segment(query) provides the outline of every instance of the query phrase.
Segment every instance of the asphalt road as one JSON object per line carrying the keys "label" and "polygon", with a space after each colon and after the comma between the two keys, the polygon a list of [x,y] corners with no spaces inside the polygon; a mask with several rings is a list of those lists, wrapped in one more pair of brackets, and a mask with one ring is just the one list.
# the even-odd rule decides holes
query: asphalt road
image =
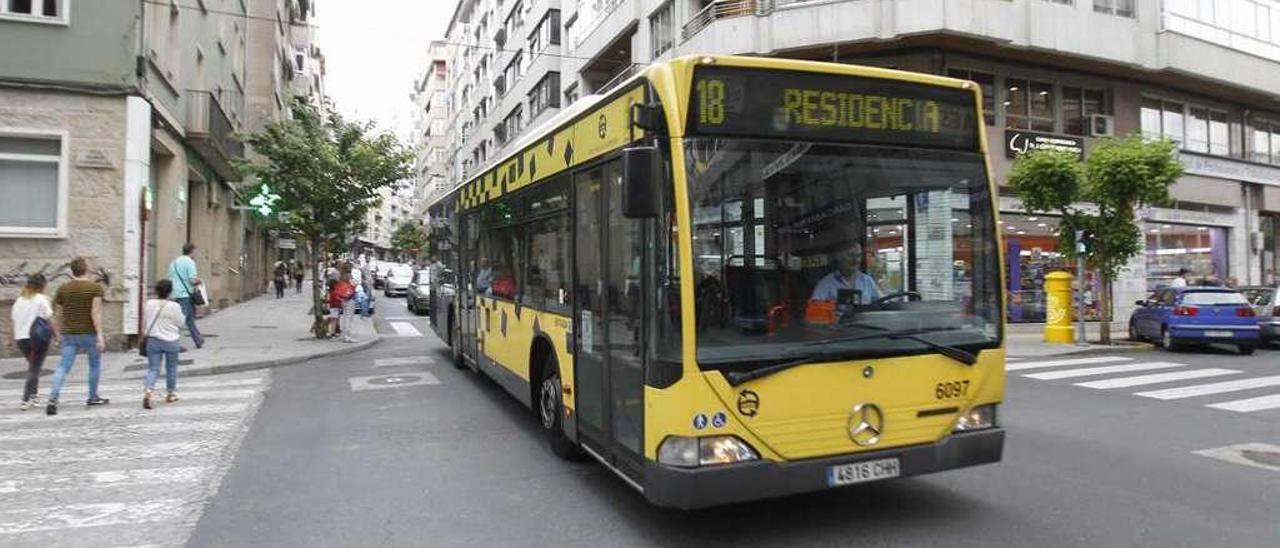
{"label": "asphalt road", "polygon": [[[636,492],[594,462],[562,462],[548,450],[532,415],[489,380],[454,368],[423,319],[410,320],[387,300],[380,301],[380,332],[399,335],[363,353],[274,370],[271,386],[233,465],[191,537],[190,546],[650,546],[654,545],[883,546],[1280,546],[1280,408],[1241,413],[1206,405],[1280,393],[1280,385],[1195,396],[1159,392],[1163,400],[1135,393],[1280,375],[1280,350],[1261,351],[1249,358],[1223,352],[1127,354],[1103,361],[1052,366],[1030,361],[1012,362],[1002,421],[1009,431],[1004,461],[995,465],[783,499],[691,512],[670,511],[649,506]],[[1209,369],[1227,370],[1189,380],[1081,387],[1079,383]],[[1247,465],[1194,452],[1261,442],[1250,455],[1271,467]],[[1128,373],[1089,372],[1086,368],[1132,366]],[[1027,378],[1056,371],[1061,378]]]}

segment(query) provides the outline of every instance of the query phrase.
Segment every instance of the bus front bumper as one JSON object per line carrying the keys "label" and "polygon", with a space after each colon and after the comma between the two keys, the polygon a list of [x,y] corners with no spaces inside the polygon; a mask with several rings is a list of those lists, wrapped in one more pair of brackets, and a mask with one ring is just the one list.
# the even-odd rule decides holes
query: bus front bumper
{"label": "bus front bumper", "polygon": [[645,474],[645,496],[654,505],[683,509],[691,509],[833,489],[827,483],[828,469],[833,466],[894,457],[900,459],[900,478],[1001,461],[1005,432],[1001,427],[977,431],[953,434],[939,443],[791,462],[760,461],[727,466],[696,468],[678,468],[647,460]]}

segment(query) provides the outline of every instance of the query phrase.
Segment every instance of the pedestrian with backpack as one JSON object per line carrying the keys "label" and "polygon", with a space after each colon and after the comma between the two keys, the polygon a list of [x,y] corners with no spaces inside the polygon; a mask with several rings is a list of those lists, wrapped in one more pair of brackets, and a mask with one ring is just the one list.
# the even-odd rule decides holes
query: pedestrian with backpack
{"label": "pedestrian with backpack", "polygon": [[37,397],[39,376],[50,345],[55,334],[51,321],[53,312],[50,300],[44,293],[47,286],[47,279],[40,273],[29,275],[20,295],[15,301],[11,311],[14,343],[28,361],[28,371],[20,406],[23,411],[40,405]]}

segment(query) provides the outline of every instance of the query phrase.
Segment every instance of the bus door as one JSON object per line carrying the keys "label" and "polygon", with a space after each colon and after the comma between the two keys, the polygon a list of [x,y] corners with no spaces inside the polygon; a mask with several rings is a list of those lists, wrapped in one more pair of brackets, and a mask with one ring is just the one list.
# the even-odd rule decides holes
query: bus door
{"label": "bus door", "polygon": [[477,269],[476,264],[478,253],[476,246],[478,239],[478,214],[473,213],[460,216],[458,256],[459,269],[455,278],[457,315],[459,334],[460,353],[473,360],[477,358],[476,343],[476,279]]}
{"label": "bus door", "polygon": [[583,171],[575,175],[575,346],[575,386],[579,442],[625,474],[638,481],[642,473],[643,409],[643,383],[641,289],[643,252],[642,222],[624,218],[621,211],[621,163],[615,160]]}

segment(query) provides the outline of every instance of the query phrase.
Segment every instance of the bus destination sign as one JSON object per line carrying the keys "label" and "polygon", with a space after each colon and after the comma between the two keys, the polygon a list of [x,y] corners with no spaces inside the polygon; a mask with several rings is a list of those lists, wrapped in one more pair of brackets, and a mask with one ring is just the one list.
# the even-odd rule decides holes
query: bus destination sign
{"label": "bus destination sign", "polygon": [[692,134],[930,146],[976,150],[978,143],[978,120],[975,95],[971,91],[890,80],[806,72],[720,67],[701,67],[695,72],[688,131]]}

